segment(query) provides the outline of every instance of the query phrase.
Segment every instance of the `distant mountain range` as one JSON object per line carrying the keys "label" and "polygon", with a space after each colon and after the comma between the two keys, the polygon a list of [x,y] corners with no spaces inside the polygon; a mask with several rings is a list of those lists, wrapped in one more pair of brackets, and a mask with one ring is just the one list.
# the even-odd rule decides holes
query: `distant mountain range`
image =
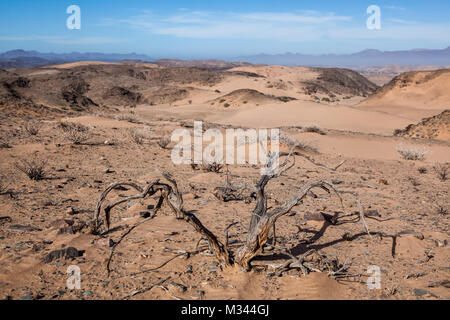
{"label": "distant mountain range", "polygon": [[124,60],[138,60],[147,62],[155,60],[146,55],[142,55],[134,53],[126,54],[109,54],[92,52],[84,53],[75,52],[69,53],[43,53],[35,51],[26,51],[21,49],[9,51],[4,53],[0,53],[0,68],[17,68],[36,67],[48,65],[80,61],[95,61],[118,62]]}
{"label": "distant mountain range", "polygon": [[417,49],[402,51],[383,51],[372,49],[365,50],[357,53],[340,55],[336,54],[314,55],[307,55],[299,53],[290,53],[270,55],[264,54],[238,57],[237,60],[244,61],[255,64],[282,65],[292,66],[295,65],[325,67],[362,67],[394,65],[407,66],[430,65],[450,65],[450,46],[443,50],[421,49]]}
{"label": "distant mountain range", "polygon": [[256,64],[279,65],[293,66],[294,65],[324,67],[345,67],[350,68],[394,65],[403,66],[441,66],[450,65],[450,46],[443,50],[419,49],[400,51],[383,51],[370,49],[351,54],[341,54],[307,55],[299,53],[290,53],[270,55],[266,54],[239,57],[232,60],[241,62],[230,62],[218,60],[183,60],[167,59],[155,60],[148,56],[134,53],[126,54],[110,54],[90,52],[86,53],[73,52],[69,53],[43,53],[35,51],[16,50],[0,53],[0,68],[18,68],[35,67],[79,61],[94,61],[117,62],[125,60],[151,62],[166,66],[192,66],[215,69],[230,68],[234,66],[244,65],[247,63]]}

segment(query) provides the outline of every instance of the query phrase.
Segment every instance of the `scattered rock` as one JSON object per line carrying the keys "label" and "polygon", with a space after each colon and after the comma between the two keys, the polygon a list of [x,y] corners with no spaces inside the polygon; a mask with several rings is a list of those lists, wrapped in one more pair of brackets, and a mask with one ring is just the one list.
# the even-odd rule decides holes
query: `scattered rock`
{"label": "scattered rock", "polygon": [[420,296],[418,297],[428,294],[428,291],[427,290],[415,288],[414,290],[413,288],[413,292],[415,296]]}
{"label": "scattered rock", "polygon": [[43,230],[35,227],[30,226],[26,226],[15,224],[17,225],[10,225],[8,229],[12,231],[25,232],[30,232],[41,231]]}
{"label": "scattered rock", "polygon": [[51,252],[44,258],[44,262],[46,263],[50,263],[55,260],[62,258],[66,259],[64,260],[74,259],[83,255],[84,251],[80,251],[73,247],[71,247],[64,249],[60,250],[56,250]]}
{"label": "scattered rock", "polygon": [[379,210],[372,209],[374,210],[365,210],[364,212],[364,216],[367,217],[381,217],[381,214],[377,211]]}
{"label": "scattered rock", "polygon": [[150,217],[151,215],[151,213],[147,211],[142,211],[141,213],[140,211],[138,215],[142,218],[146,218],[145,219]]}

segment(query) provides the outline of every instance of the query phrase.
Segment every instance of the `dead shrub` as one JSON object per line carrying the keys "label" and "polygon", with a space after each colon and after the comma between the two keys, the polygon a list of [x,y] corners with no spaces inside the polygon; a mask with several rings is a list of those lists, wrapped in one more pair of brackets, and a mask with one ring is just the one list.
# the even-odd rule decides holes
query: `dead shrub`
{"label": "dead shrub", "polygon": [[419,167],[418,170],[418,172],[422,174],[426,174],[428,171],[429,170],[425,167]]}
{"label": "dead shrub", "polygon": [[30,180],[38,181],[44,179],[46,174],[46,172],[47,160],[35,159],[31,160],[23,159],[21,160],[15,164],[15,167],[20,171],[27,175]]}
{"label": "dead shrub", "polygon": [[317,133],[318,134],[322,135],[326,135],[326,132],[322,130],[322,129],[315,125],[311,125],[303,128],[303,132]]}
{"label": "dead shrub", "polygon": [[128,130],[128,134],[131,140],[135,143],[141,145],[146,141],[151,139],[151,134],[150,130],[144,129],[134,129],[134,128]]}
{"label": "dead shrub", "polygon": [[401,155],[404,160],[424,160],[428,154],[429,152],[426,150],[422,148],[409,146],[399,145],[397,148],[397,152]]}
{"label": "dead shrub", "polygon": [[216,162],[212,162],[212,163],[201,164],[203,165],[201,166],[203,171],[208,172],[220,173],[222,170],[224,166],[225,165]]}
{"label": "dead shrub", "polygon": [[140,119],[135,115],[130,113],[128,114],[120,114],[116,116],[116,119],[122,121],[127,121],[134,124],[141,124],[143,123],[141,119]]}
{"label": "dead shrub", "polygon": [[58,128],[62,130],[66,139],[70,141],[74,144],[81,144],[87,141],[90,137],[90,127],[78,123],[66,122],[59,122],[58,124]]}
{"label": "dead shrub", "polygon": [[434,171],[437,173],[438,177],[441,181],[445,181],[448,179],[450,168],[450,163],[447,163],[443,164],[437,163],[437,164],[433,166]]}
{"label": "dead shrub", "polygon": [[26,132],[31,136],[36,136],[40,131],[42,126],[41,122],[37,121],[30,121],[26,123],[25,123],[23,127]]}
{"label": "dead shrub", "polygon": [[446,206],[442,205],[438,205],[437,208],[437,214],[442,216],[446,216],[448,213],[448,208],[447,210]]}
{"label": "dead shrub", "polygon": [[299,141],[283,132],[280,132],[280,134],[279,141],[284,144],[289,148],[293,148],[297,150],[300,150],[312,152],[317,152],[317,148],[303,141]]}
{"label": "dead shrub", "polygon": [[157,143],[159,147],[161,147],[163,149],[168,149],[169,144],[171,143],[171,139],[167,137],[163,137],[159,139]]}

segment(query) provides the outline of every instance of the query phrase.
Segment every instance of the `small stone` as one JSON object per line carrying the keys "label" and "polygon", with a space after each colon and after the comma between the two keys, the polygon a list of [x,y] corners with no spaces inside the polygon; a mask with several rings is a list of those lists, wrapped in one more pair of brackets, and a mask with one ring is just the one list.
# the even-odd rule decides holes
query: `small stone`
{"label": "small stone", "polygon": [[92,296],[92,292],[88,291],[87,291],[82,294],[85,296]]}
{"label": "small stone", "polygon": [[417,288],[413,290],[414,295],[418,296],[422,296],[428,294],[428,291],[423,289],[419,289]]}
{"label": "small stone", "polygon": [[150,217],[151,215],[151,213],[147,211],[142,211],[144,212],[139,212],[139,216],[142,218],[146,218],[145,219]]}
{"label": "small stone", "polygon": [[64,249],[60,250],[56,250],[51,252],[44,258],[44,262],[47,263],[51,263],[51,262],[60,258],[63,258],[67,260],[76,258],[82,256],[84,252],[72,247],[71,247]]}
{"label": "small stone", "polygon": [[33,300],[33,296],[29,295],[21,297],[21,300],[28,300],[26,301],[30,300]]}
{"label": "small stone", "polygon": [[66,211],[67,214],[70,215],[75,215],[76,213],[76,211],[71,207],[69,207]]}

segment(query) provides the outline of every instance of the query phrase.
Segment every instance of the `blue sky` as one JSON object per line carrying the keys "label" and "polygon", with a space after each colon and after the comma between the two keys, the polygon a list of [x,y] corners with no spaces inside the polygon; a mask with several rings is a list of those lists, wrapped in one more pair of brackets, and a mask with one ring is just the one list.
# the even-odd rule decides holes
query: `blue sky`
{"label": "blue sky", "polygon": [[[290,1],[245,0],[209,1],[97,0],[27,0],[7,1],[0,1],[0,52],[18,48],[46,52],[94,51],[112,53],[126,53],[133,52],[147,54],[155,58],[226,58],[263,53],[270,54],[292,52],[312,54],[357,52],[369,48],[384,50],[398,50],[418,48],[444,48],[450,45],[450,0],[411,1],[397,0],[343,1],[331,0],[319,1]],[[378,5],[381,9],[381,30],[368,30],[366,26],[367,14],[366,10],[369,5]],[[68,5],[78,5],[81,9],[81,30],[70,30],[66,28],[66,21],[69,16],[66,12]]]}

